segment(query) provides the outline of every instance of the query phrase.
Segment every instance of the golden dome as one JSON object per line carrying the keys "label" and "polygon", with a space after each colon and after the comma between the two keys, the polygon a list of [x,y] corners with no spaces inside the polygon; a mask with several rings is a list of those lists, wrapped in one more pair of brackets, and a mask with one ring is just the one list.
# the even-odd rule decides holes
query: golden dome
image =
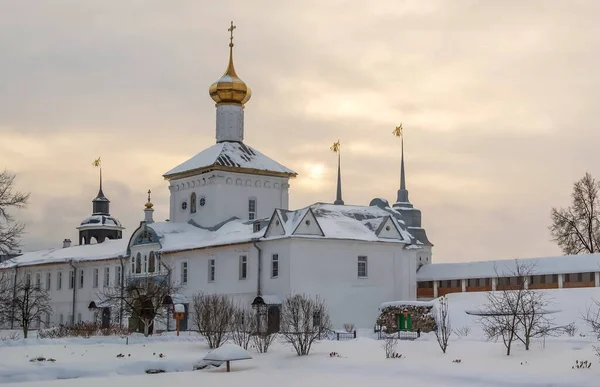
{"label": "golden dome", "polygon": [[148,199],[146,205],[145,203],[145,208],[148,209],[152,209],[153,207],[153,203],[151,201],[151,190],[148,190]]}
{"label": "golden dome", "polygon": [[228,31],[230,31],[229,58],[229,62],[226,71],[222,77],[211,85],[209,89],[209,93],[212,99],[218,104],[235,104],[244,105],[251,97],[251,90],[236,74],[233,62],[233,30],[236,28],[231,21],[231,25]]}

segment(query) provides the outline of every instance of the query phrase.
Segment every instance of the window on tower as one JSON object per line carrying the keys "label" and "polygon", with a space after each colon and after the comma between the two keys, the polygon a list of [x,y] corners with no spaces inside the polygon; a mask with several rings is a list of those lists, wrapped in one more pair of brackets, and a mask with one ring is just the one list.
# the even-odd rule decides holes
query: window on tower
{"label": "window on tower", "polygon": [[181,206],[182,210],[186,210],[187,208],[187,202],[185,201],[183,202],[182,202]]}
{"label": "window on tower", "polygon": [[248,201],[248,219],[250,220],[254,220],[256,217],[256,212],[257,206],[256,199],[254,198],[250,198]]}
{"label": "window on tower", "polygon": [[194,191],[191,195],[190,200],[190,212],[192,213],[196,213],[196,209],[197,209],[196,205],[197,203],[196,194]]}
{"label": "window on tower", "polygon": [[141,254],[138,252],[136,256],[136,268],[135,273],[137,274],[141,273],[142,262],[141,259]]}
{"label": "window on tower", "polygon": [[199,203],[200,207],[204,207],[206,203],[206,201],[205,197],[201,197],[199,200]]}

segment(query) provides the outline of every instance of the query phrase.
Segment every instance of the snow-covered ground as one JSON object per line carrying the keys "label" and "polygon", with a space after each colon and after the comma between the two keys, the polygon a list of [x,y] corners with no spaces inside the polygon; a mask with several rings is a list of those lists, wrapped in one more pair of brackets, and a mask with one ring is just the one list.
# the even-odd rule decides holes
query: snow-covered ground
{"label": "snow-covered ground", "polygon": [[[135,336],[129,338],[129,345],[125,345],[125,340],[117,337],[98,337],[86,339],[37,340],[34,332],[29,340],[0,340],[0,383],[24,386],[65,387],[71,386],[102,387],[109,385],[113,387],[140,385],[145,387],[219,385],[242,385],[246,387],[278,386],[353,386],[409,384],[413,387],[430,386],[599,386],[600,365],[592,347],[598,342],[581,320],[581,315],[592,302],[592,298],[600,299],[600,289],[567,289],[548,292],[561,312],[556,314],[556,321],[561,324],[575,322],[579,331],[572,337],[566,336],[535,341],[530,351],[525,351],[522,345],[515,344],[512,355],[507,357],[502,343],[485,342],[474,318],[465,314],[464,310],[474,309],[485,302],[485,294],[456,294],[448,297],[454,328],[470,325],[472,332],[466,337],[453,336],[447,354],[442,354],[433,335],[429,334],[415,341],[401,341],[396,351],[404,356],[399,359],[386,359],[381,341],[375,340],[371,331],[359,331],[359,339],[348,341],[324,341],[316,345],[309,356],[297,357],[289,345],[276,342],[266,355],[249,349],[254,359],[232,362],[232,373],[225,373],[225,367],[193,371],[194,364],[200,363],[209,350],[205,342],[193,333],[184,333],[179,338],[171,334],[146,338]],[[576,360],[593,362],[590,369],[573,369]],[[56,359],[55,362],[29,362],[39,356]],[[164,369],[166,373],[147,375],[145,369]],[[330,357],[330,352],[338,352],[342,357]],[[456,359],[461,359],[460,363],[452,362]]]}

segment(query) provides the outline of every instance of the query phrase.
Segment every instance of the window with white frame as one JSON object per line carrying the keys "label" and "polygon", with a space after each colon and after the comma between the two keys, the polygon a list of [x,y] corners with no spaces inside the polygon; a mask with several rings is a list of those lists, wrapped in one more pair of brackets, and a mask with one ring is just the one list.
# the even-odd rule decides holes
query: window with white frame
{"label": "window with white frame", "polygon": [[146,255],[144,255],[143,268],[143,273],[147,273],[148,271],[148,256]]}
{"label": "window with white frame", "polygon": [[256,199],[254,198],[250,198],[248,201],[248,218],[249,220],[253,220],[256,218],[257,204]]}
{"label": "window with white frame", "polygon": [[46,289],[48,292],[51,288],[51,272],[47,272],[46,277]]}
{"label": "window with white frame", "polygon": [[216,273],[216,264],[215,259],[209,259],[208,264],[208,280],[209,282],[213,282],[215,281]]}
{"label": "window with white frame", "polygon": [[83,288],[84,284],[84,270],[82,269],[80,269],[79,282],[79,287],[80,289]]}
{"label": "window with white frame", "polygon": [[61,326],[64,322],[64,318],[63,314],[60,314],[59,317],[59,324],[61,324]]}
{"label": "window with white frame", "polygon": [[149,259],[148,270],[149,273],[154,273],[155,271],[156,262],[155,258],[155,254],[152,250],[149,255]]}
{"label": "window with white frame", "polygon": [[368,274],[368,270],[367,257],[365,256],[359,256],[358,259],[358,277],[361,278],[366,278]]}
{"label": "window with white frame", "polygon": [[39,273],[36,273],[36,277],[35,288],[37,289],[41,289],[41,273],[37,272]]}
{"label": "window with white frame", "polygon": [[69,278],[69,289],[73,289],[74,288],[75,280],[75,273],[74,269],[71,269],[69,273],[70,273]]}
{"label": "window with white frame", "polygon": [[241,255],[239,258],[239,279],[242,280],[247,278],[247,266],[248,264],[246,255]]}
{"label": "window with white frame", "polygon": [[[99,279],[99,270],[98,268],[94,268],[93,271],[93,288],[97,288],[98,287]],[[81,288],[81,285],[80,286]]]}
{"label": "window with white frame", "polygon": [[28,286],[32,285],[31,284],[31,273],[26,273],[25,285]]}
{"label": "window with white frame", "polygon": [[115,279],[116,283],[114,283],[118,286],[120,286],[122,282],[122,273],[121,266],[116,266],[115,269]]}
{"label": "window with white frame", "polygon": [[135,258],[133,255],[131,258],[131,274],[135,273]]}
{"label": "window with white frame", "polygon": [[63,275],[62,271],[59,271],[57,274],[57,290],[61,290],[62,288],[62,279]]}
{"label": "window with white frame", "polygon": [[184,261],[185,262],[181,262],[181,283],[183,284],[187,284],[188,280],[188,262]]}
{"label": "window with white frame", "polygon": [[104,269],[103,286],[105,288],[109,286],[110,282],[110,269],[109,267],[105,267]]}
{"label": "window with white frame", "polygon": [[271,267],[271,277],[273,278],[277,278],[279,273],[279,259],[278,254],[272,254]]}
{"label": "window with white frame", "polygon": [[141,253],[138,252],[136,255],[135,272],[137,274],[141,273],[142,263]]}

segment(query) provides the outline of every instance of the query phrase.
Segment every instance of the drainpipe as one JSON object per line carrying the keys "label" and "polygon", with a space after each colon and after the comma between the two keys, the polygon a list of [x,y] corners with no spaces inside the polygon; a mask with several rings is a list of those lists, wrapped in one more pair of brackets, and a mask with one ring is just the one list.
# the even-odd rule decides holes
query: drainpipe
{"label": "drainpipe", "polygon": [[255,248],[257,249],[258,253],[258,269],[257,290],[257,296],[262,296],[262,251],[258,244],[257,245],[258,239],[253,239],[252,242]]}
{"label": "drainpipe", "polygon": [[[77,275],[76,268],[73,264],[73,260],[70,260],[69,263],[70,266],[73,270],[73,282],[72,303],[72,314],[71,325],[74,325],[75,320],[76,304],[76,290],[77,286],[76,285],[77,279]],[[69,284],[71,279],[69,277]]]}
{"label": "drainpipe", "polygon": [[[18,265],[19,264],[15,265],[14,277],[13,286],[13,299],[14,301],[16,299],[17,281]],[[15,302],[11,303],[11,330],[14,329],[15,311],[15,305],[14,303]]]}

